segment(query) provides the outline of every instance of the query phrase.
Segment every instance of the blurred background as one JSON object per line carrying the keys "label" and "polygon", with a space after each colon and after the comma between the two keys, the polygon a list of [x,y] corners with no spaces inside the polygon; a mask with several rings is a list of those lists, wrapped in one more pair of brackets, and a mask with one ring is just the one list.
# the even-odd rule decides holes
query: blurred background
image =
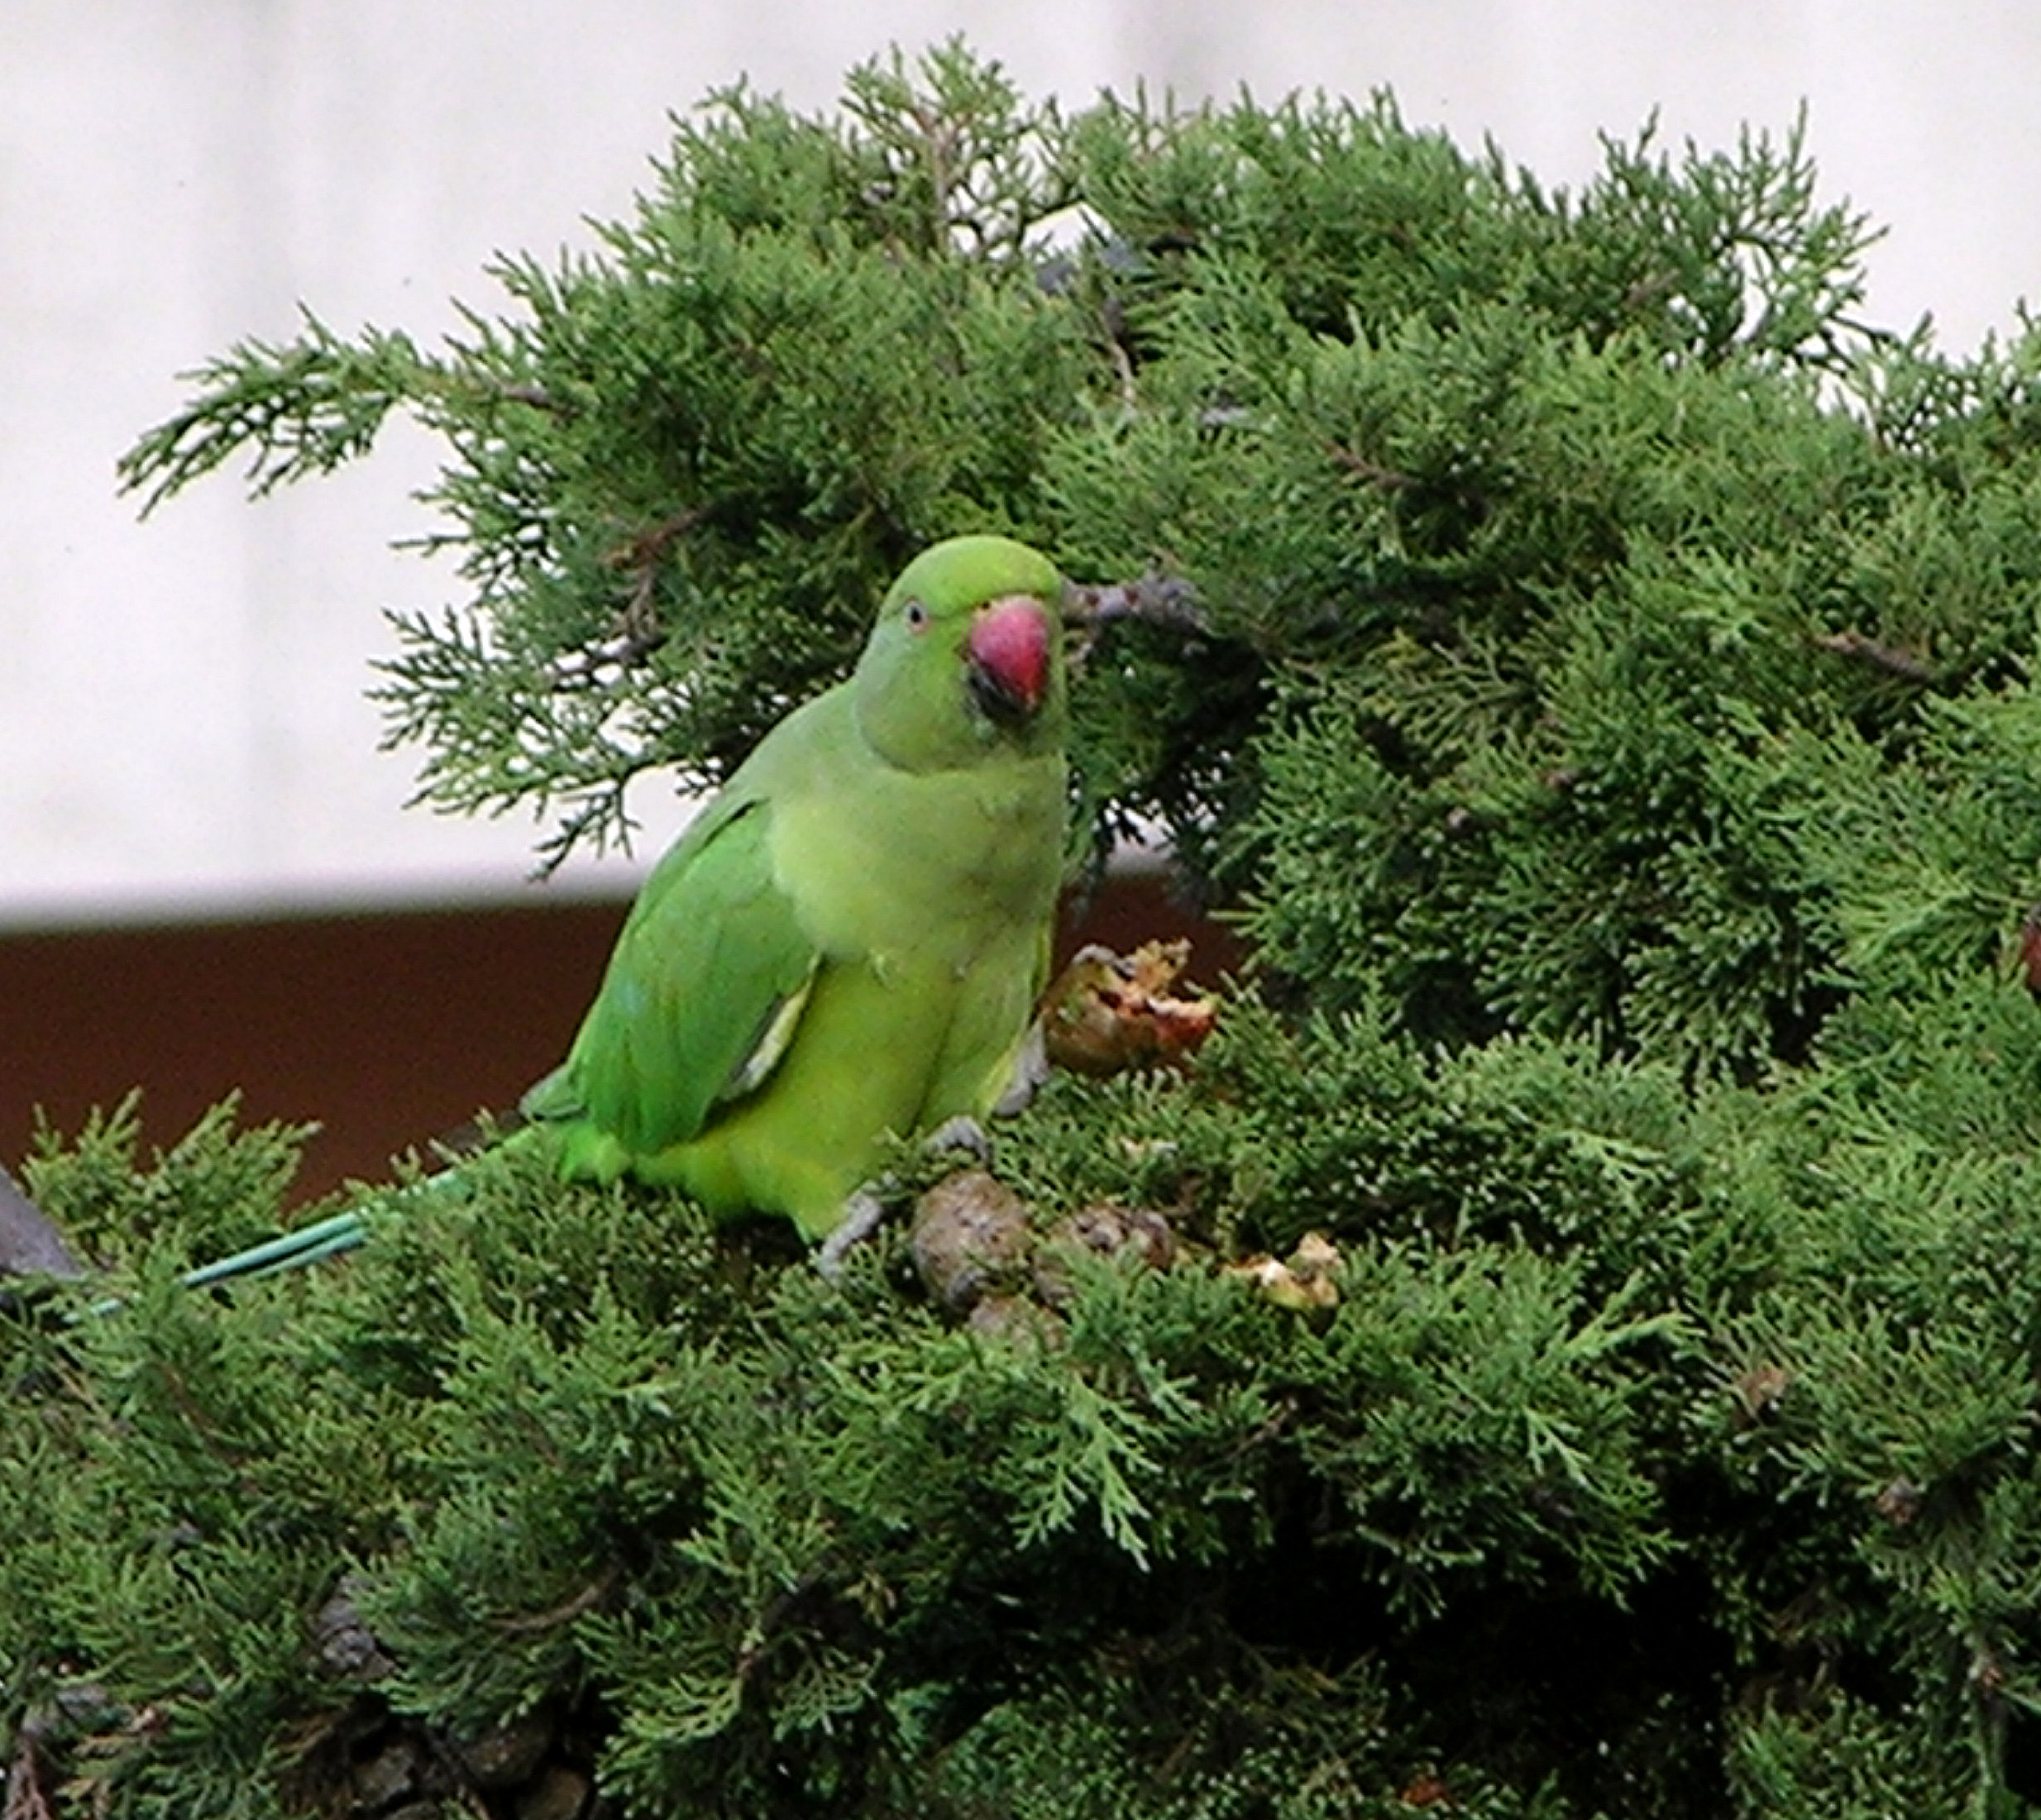
{"label": "blurred background", "polygon": [[1967,351],[2041,287],[2041,11],[2026,0],[1285,0],[781,1],[772,7],[631,0],[0,0],[0,1162],[21,1156],[38,1105],[62,1128],[140,1084],[151,1139],[167,1143],[209,1102],[239,1086],[251,1115],[323,1120],[305,1176],[313,1191],[515,1093],[555,1059],[591,990],[631,887],[687,810],[657,779],[639,789],[637,854],[574,862],[543,888],[528,883],[535,829],[525,821],[461,823],[406,809],[416,754],[379,752],[370,661],[391,648],[381,614],[459,600],[452,570],[390,546],[432,528],[411,495],[433,472],[433,446],[399,423],[367,462],[252,504],[222,475],[142,521],[115,490],[115,459],[186,395],[178,375],[242,338],[288,339],[304,305],[345,335],[370,322],[429,340],[456,327],[456,299],[494,311],[493,253],[589,247],[588,222],[627,214],[676,112],[741,76],[809,108],[833,104],[844,69],[896,42],[909,52],[960,31],[1027,91],[1080,107],[1104,86],[1213,96],[1393,88],[1407,119],[1476,146],[1486,135],[1548,185],[1577,185],[1600,163],[1599,133],[1630,137],[1656,109],[1666,144],[1729,145],[1744,124],[1784,135],[1804,103],[1826,199],[1847,198],[1889,231],[1871,255],[1870,319],[1902,329],[1931,313],[1944,346]]}

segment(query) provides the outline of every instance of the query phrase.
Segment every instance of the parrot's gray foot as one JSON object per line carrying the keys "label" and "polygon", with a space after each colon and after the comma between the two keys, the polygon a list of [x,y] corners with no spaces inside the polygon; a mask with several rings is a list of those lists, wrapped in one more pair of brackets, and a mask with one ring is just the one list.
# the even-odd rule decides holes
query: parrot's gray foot
{"label": "parrot's gray foot", "polygon": [[1043,1023],[1039,1017],[1030,1024],[1016,1061],[1013,1075],[992,1110],[995,1116],[1014,1116],[1025,1109],[1051,1072]]}
{"label": "parrot's gray foot", "polygon": [[[815,1266],[831,1283],[839,1281],[845,1259],[851,1249],[872,1234],[884,1220],[891,1200],[896,1201],[901,1197],[899,1183],[889,1176],[858,1189],[845,1201],[842,1219],[815,1254]],[[937,1154],[954,1153],[967,1158],[981,1168],[989,1165],[992,1144],[981,1122],[968,1115],[958,1115],[941,1123],[925,1140],[926,1149]]]}
{"label": "parrot's gray foot", "polygon": [[853,1247],[872,1235],[884,1220],[887,1203],[874,1188],[868,1187],[856,1191],[846,1200],[843,1220],[829,1235],[815,1256],[815,1266],[826,1280],[833,1283],[840,1281],[845,1258]]}
{"label": "parrot's gray foot", "polygon": [[925,1140],[925,1149],[938,1155],[953,1152],[968,1157],[981,1167],[990,1165],[992,1143],[981,1122],[968,1115],[957,1115],[937,1127]]}

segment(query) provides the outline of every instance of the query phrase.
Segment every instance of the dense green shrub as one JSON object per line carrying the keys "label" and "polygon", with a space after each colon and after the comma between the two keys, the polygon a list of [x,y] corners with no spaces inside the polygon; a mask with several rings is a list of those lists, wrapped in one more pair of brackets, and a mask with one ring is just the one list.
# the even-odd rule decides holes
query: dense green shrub
{"label": "dense green shrub", "polygon": [[[840,117],[811,119],[739,90],[681,127],[653,192],[591,258],[502,266],[511,308],[435,351],[382,330],[232,350],[127,466],[151,499],[240,455],[260,490],[361,455],[394,408],[447,439],[438,503],[473,599],[399,626],[383,698],[442,807],[554,803],[553,856],[619,833],[623,783],[660,764],[710,781],[853,652],[877,589],[912,549],[964,528],[1013,530],[1086,579],[1184,577],[1197,619],[1098,630],[1075,689],[1078,822],[1095,853],[1128,827],[1159,828],[1195,891],[1236,919],[1256,961],[1194,1068],[1099,1083],[1059,1077],[998,1144],[1044,1235],[1080,1207],[1155,1209],[1177,1238],[1169,1268],[1081,1257],[995,1326],[962,1323],[922,1288],[897,1231],[826,1283],[771,1226],[714,1230],[676,1196],[557,1187],[528,1157],[482,1158],[464,1195],[413,1197],[347,1265],[196,1296],[177,1270],[283,1220],[294,1135],[213,1120],[153,1160],[126,1111],[29,1160],[35,1193],[128,1297],[112,1316],[30,1297],[0,1319],[0,1699],[20,1813],[581,1812],[589,1774],[619,1813],[1328,1820],[1426,1806],[1483,1817],[2017,1815],[2041,1806],[2041,1489],[2034,1445],[2041,1328],[2041,1016],[2013,959],[2041,874],[2041,333],[1960,360],[1857,322],[1864,224],[1818,202],[1799,137],[1670,156],[1644,135],[1574,196],[1405,125],[1387,99],[1180,110],[1109,98],[1068,117],[956,50],[854,72]],[[1340,1305],[1315,1318],[1271,1304],[1224,1264],[1314,1232],[1341,1249]],[[517,1780],[476,1764],[537,1737]]]}

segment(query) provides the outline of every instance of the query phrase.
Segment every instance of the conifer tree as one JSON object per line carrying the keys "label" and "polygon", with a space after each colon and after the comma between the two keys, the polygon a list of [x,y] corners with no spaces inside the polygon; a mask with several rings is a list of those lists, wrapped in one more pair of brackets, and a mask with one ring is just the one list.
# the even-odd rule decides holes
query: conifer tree
{"label": "conifer tree", "polygon": [[[501,263],[504,303],[437,349],[384,328],[231,349],[126,465],[148,504],[233,461],[258,493],[363,456],[394,411],[444,439],[437,504],[469,597],[397,624],[380,694],[439,807],[552,806],[551,860],[620,834],[624,785],[653,766],[709,783],[853,655],[870,601],[914,549],[968,528],[1019,534],[1084,580],[1168,577],[1193,609],[1092,627],[1073,696],[1078,824],[1091,861],[1135,827],[1166,836],[1187,888],[1236,921],[1254,957],[1192,1066],[1050,1085],[997,1141],[995,1169],[1027,1220],[992,1295],[925,1283],[896,1226],[825,1283],[774,1230],[716,1230],[677,1195],[559,1186],[528,1156],[478,1158],[470,1199],[387,1222],[348,1264],[203,1295],[179,1271],[283,1224],[298,1134],[214,1116],[153,1154],[127,1106],[28,1158],[31,1190],[127,1298],[110,1319],[60,1288],[0,1312],[0,1733],[9,1740],[8,1816],[357,1813],[1325,1820],[1424,1808],[1497,1820],[1735,1815],[2014,1816],[2041,1808],[2041,939],[2023,917],[2041,886],[2041,333],[2029,322],[1965,359],[1860,320],[1867,222],[1821,201],[1799,128],[1718,152],[1618,141],[1577,194],[1404,123],[1389,98],[1182,107],[1135,95],[1064,112],[956,45],[853,71],[839,111],[811,117],[740,87],[682,124],[647,197],[587,257]],[[1322,1295],[1276,1294],[1331,1250]]]}

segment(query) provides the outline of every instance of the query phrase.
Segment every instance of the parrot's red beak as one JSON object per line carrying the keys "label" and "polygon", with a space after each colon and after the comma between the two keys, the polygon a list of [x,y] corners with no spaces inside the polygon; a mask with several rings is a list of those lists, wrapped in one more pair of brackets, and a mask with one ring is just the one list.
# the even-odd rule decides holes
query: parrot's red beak
{"label": "parrot's red beak", "polygon": [[995,721],[1014,724],[1032,716],[1041,706],[1049,685],[1052,633],[1048,614],[1041,601],[1026,595],[996,598],[977,610],[966,636],[965,652],[971,690],[981,707]]}

